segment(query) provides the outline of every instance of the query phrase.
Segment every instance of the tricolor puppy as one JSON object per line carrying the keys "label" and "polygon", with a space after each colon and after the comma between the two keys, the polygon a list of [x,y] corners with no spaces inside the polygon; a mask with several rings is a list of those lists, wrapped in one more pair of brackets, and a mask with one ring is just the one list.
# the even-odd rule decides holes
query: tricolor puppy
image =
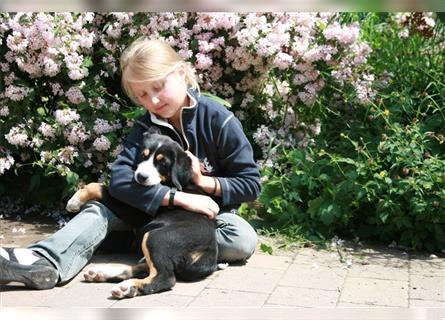
{"label": "tricolor puppy", "polygon": [[[200,214],[194,213],[181,209],[160,211],[152,221],[142,227],[143,233],[141,246],[146,262],[132,266],[122,267],[99,266],[89,269],[84,275],[85,281],[96,282],[121,282],[112,288],[111,295],[117,298],[133,297],[137,295],[146,295],[170,289],[176,284],[176,278],[186,281],[198,280],[212,274],[217,268],[217,245],[215,235],[215,222]],[[178,144],[168,137],[152,131],[148,131],[144,135],[134,176],[136,182],[145,186],[150,186],[160,183],[176,187],[181,190],[191,183],[192,173],[191,160]],[[66,209],[71,212],[77,212],[87,201],[94,200],[100,201],[121,218],[131,214],[135,209],[109,196],[106,187],[98,183],[91,183],[78,191],[69,201]]]}

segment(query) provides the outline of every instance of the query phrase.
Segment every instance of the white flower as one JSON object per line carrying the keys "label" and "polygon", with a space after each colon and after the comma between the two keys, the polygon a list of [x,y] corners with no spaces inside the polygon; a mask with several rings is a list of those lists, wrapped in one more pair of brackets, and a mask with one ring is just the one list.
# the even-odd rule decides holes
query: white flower
{"label": "white flower", "polygon": [[111,146],[111,144],[107,137],[103,135],[99,137],[94,140],[93,145],[97,151],[104,151],[108,150]]}
{"label": "white flower", "polygon": [[2,175],[5,171],[10,169],[14,163],[15,162],[13,157],[11,155],[7,154],[6,157],[1,157],[0,160],[0,175]]}

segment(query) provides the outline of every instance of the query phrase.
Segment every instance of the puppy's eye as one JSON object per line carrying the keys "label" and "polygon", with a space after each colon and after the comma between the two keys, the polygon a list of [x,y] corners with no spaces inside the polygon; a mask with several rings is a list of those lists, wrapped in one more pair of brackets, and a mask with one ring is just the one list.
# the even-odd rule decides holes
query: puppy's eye
{"label": "puppy's eye", "polygon": [[161,161],[165,158],[163,154],[159,154],[156,156],[156,160],[158,161]]}
{"label": "puppy's eye", "polygon": [[146,148],[147,149],[144,149],[142,153],[145,158],[149,158],[148,157],[150,154],[150,150]]}

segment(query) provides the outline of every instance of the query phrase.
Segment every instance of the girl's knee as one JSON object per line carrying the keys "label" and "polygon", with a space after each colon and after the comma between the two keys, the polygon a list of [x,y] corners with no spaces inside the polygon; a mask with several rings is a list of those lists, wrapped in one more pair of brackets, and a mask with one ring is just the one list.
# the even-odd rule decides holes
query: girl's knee
{"label": "girl's knee", "polygon": [[257,245],[258,238],[256,233],[252,226],[246,221],[237,215],[229,213],[231,214],[222,214],[227,216],[218,216],[217,226],[218,224],[217,233],[217,239],[219,252],[218,257],[218,261],[227,261],[225,262],[247,260],[253,254]]}
{"label": "girl's knee", "polygon": [[94,223],[98,225],[98,226],[103,225],[108,226],[106,227],[114,229],[114,226],[121,220],[110,210],[106,206],[101,203],[97,201],[89,201],[83,206],[81,212],[77,215],[88,215],[88,219],[90,223]]}

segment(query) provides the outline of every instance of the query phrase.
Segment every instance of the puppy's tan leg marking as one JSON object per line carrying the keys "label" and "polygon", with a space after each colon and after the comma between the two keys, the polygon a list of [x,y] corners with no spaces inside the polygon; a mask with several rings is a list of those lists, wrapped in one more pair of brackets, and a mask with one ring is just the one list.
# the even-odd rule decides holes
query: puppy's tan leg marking
{"label": "puppy's tan leg marking", "polygon": [[72,213],[80,211],[80,209],[87,201],[94,200],[100,200],[102,197],[102,184],[98,183],[91,183],[76,192],[70,199],[67,204],[66,209],[67,211]]}
{"label": "puppy's tan leg marking", "polygon": [[190,262],[193,264],[197,262],[202,257],[204,253],[203,251],[195,251],[190,254],[190,256],[192,261]]}
{"label": "puppy's tan leg marking", "polygon": [[126,280],[113,287],[111,291],[112,296],[121,299],[127,297],[133,297],[141,294],[144,286],[151,283],[156,276],[157,276],[158,272],[153,263],[151,259],[149,250],[147,246],[149,232],[144,234],[142,242],[142,251],[143,251],[147,266],[149,270],[149,276],[143,279],[132,279]]}

